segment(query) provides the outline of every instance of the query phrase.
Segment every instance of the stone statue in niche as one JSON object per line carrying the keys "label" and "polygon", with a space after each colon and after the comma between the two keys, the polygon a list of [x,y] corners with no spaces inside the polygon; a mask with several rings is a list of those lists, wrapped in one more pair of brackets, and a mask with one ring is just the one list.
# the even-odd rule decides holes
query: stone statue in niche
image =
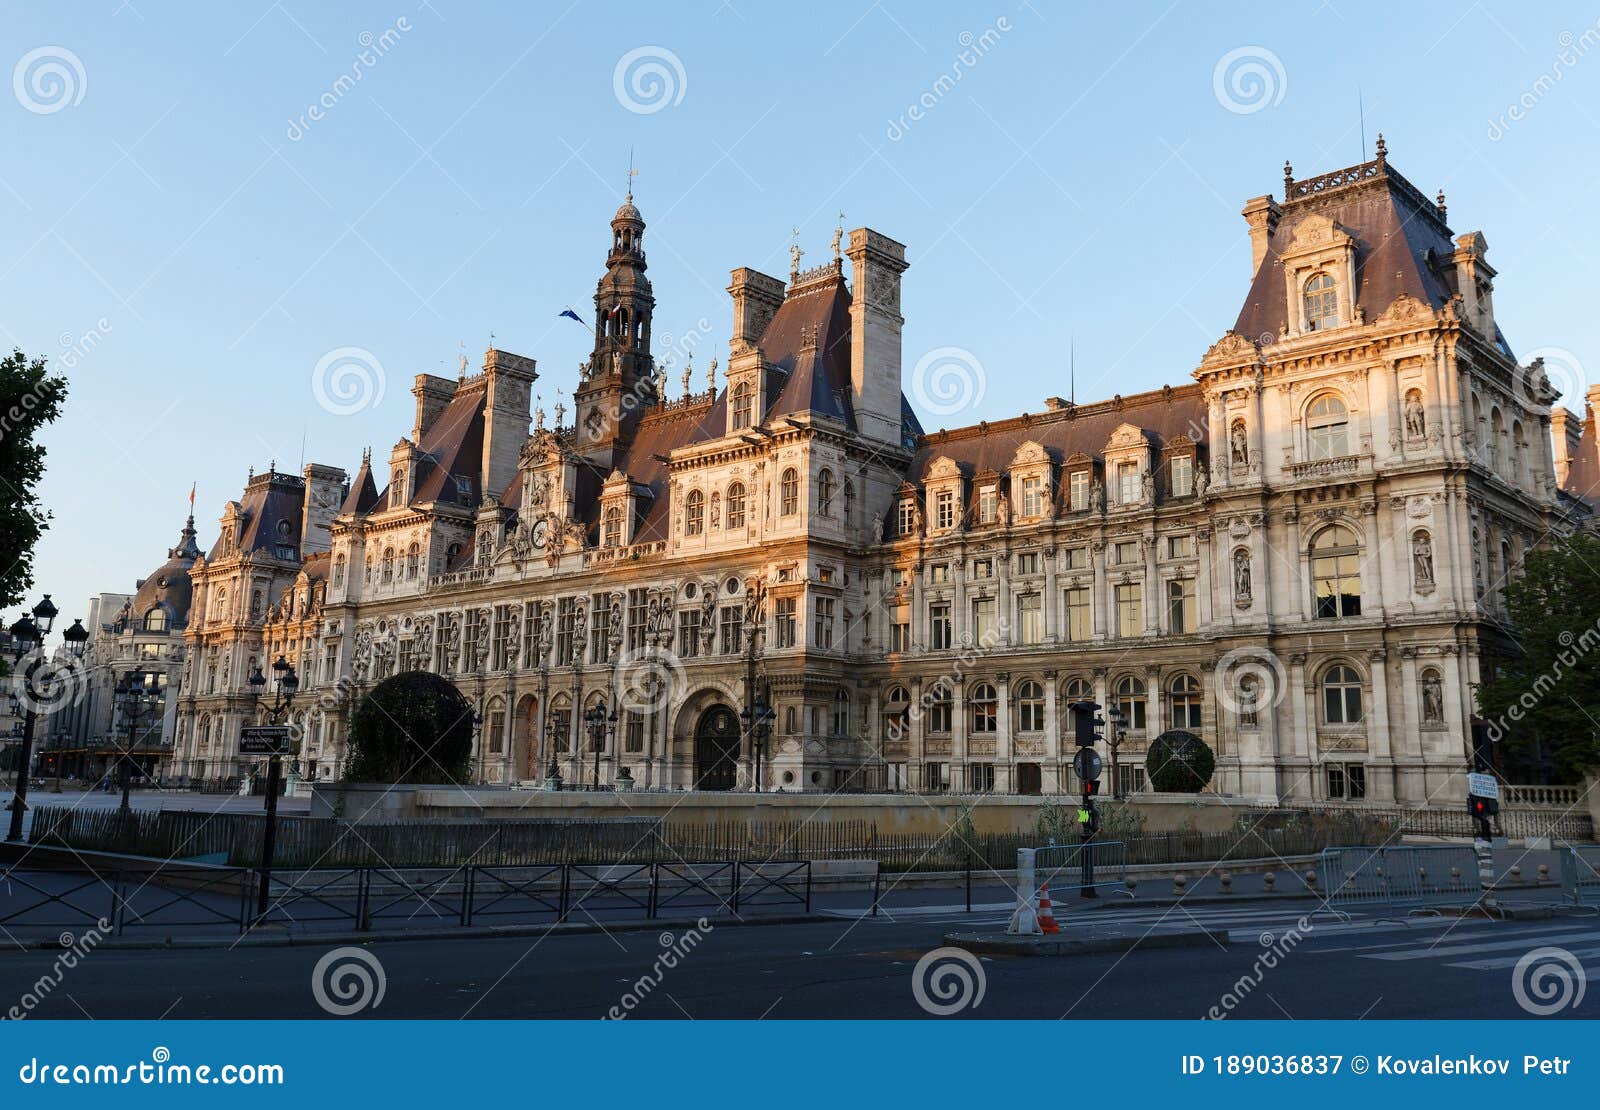
{"label": "stone statue in niche", "polygon": [[877,545],[883,541],[884,523],[884,518],[882,513],[877,513],[872,517],[871,530],[872,542]]}
{"label": "stone statue in niche", "polygon": [[1241,726],[1253,728],[1258,726],[1258,712],[1259,696],[1258,681],[1254,676],[1246,675],[1240,679],[1239,690],[1239,718]]}
{"label": "stone statue in niche", "polygon": [[1426,420],[1424,408],[1419,391],[1413,390],[1406,395],[1404,406],[1404,421],[1406,436],[1410,439],[1423,439],[1426,435]]}
{"label": "stone statue in niche", "polygon": [[573,661],[581,665],[586,660],[588,635],[587,637],[588,614],[582,596],[573,600],[573,639],[572,643]]}
{"label": "stone statue in niche", "polygon": [[1237,421],[1232,426],[1230,437],[1231,462],[1235,465],[1243,466],[1248,465],[1249,455],[1246,428],[1243,421]]}
{"label": "stone statue in niche", "polygon": [[1415,584],[1421,586],[1431,586],[1435,583],[1432,546],[1430,536],[1425,532],[1418,532],[1412,540],[1412,554]]}
{"label": "stone statue in niche", "polygon": [[1235,552],[1233,562],[1234,592],[1235,602],[1247,607],[1252,599],[1252,576],[1250,555],[1247,551],[1240,549]]}
{"label": "stone statue in niche", "polygon": [[1143,498],[1146,502],[1153,503],[1155,499],[1155,483],[1154,472],[1150,470],[1146,470],[1142,478],[1141,483]]}
{"label": "stone statue in niche", "polygon": [[1100,478],[1096,477],[1091,483],[1090,506],[1091,511],[1103,512],[1105,507],[1104,494],[1104,486]]}
{"label": "stone statue in niche", "polygon": [[1196,496],[1203,497],[1206,492],[1209,481],[1208,474],[1208,467],[1202,465],[1196,467],[1194,473],[1194,491]]}
{"label": "stone statue in niche", "polygon": [[1424,675],[1421,685],[1423,716],[1424,723],[1442,724],[1444,703],[1441,678],[1435,673],[1430,672]]}

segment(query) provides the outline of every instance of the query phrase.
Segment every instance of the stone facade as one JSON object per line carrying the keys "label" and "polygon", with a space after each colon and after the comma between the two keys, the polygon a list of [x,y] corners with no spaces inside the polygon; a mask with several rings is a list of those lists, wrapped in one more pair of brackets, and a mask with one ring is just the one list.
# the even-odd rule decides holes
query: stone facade
{"label": "stone facade", "polygon": [[[1442,201],[1428,201],[1389,165],[1381,143],[1377,161],[1311,179],[1286,178],[1285,199],[1248,202],[1253,274],[1242,313],[1181,386],[1081,405],[1055,398],[1017,418],[925,435],[901,392],[903,245],[866,228],[835,236],[832,261],[780,280],[744,267],[732,272],[733,329],[726,376],[672,399],[649,348],[654,299],[646,274],[645,223],[630,199],[617,213],[595,298],[594,351],[579,373],[572,424],[531,409],[534,360],[491,348],[478,374],[416,379],[416,420],[378,480],[367,458],[351,481],[331,466],[256,477],[224,513],[220,541],[198,564],[172,774],[206,780],[240,775],[236,733],[252,713],[243,679],[281,654],[299,669],[299,769],[318,780],[339,775],[351,699],[392,673],[422,667],[453,679],[477,710],[474,774],[488,784],[541,780],[552,763],[569,782],[629,774],[641,787],[749,787],[758,761],[736,714],[758,694],[777,712],[760,771],[765,789],[1050,792],[1071,789],[1069,702],[1090,698],[1124,713],[1117,754],[1127,788],[1141,787],[1143,748],[1165,728],[1198,732],[1217,753],[1216,789],[1267,801],[1458,799],[1479,657],[1500,636],[1501,584],[1528,546],[1587,512],[1556,483],[1547,382],[1517,362],[1496,324],[1484,236],[1451,234]],[[597,753],[581,718],[597,702],[619,714]]]}

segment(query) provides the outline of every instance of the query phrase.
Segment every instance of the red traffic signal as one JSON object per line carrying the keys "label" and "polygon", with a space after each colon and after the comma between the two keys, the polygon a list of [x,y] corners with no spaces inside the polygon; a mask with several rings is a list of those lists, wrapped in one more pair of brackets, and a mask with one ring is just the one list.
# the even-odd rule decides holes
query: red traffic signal
{"label": "red traffic signal", "polygon": [[1088,798],[1093,797],[1099,794],[1100,782],[1097,778],[1091,780],[1087,780],[1082,783],[1084,797]]}

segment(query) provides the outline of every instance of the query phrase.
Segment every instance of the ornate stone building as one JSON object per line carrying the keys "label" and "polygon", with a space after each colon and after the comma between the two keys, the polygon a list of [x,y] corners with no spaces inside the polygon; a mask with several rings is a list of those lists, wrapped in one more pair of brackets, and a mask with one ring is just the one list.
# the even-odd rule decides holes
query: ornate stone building
{"label": "ornate stone building", "polygon": [[[1537,367],[1521,368],[1497,325],[1484,236],[1451,232],[1442,199],[1429,201],[1389,165],[1381,140],[1374,162],[1303,180],[1286,171],[1284,200],[1250,200],[1251,276],[1239,315],[1182,386],[1082,405],[1046,398],[1038,413],[925,435],[902,392],[901,244],[867,228],[835,235],[832,261],[781,280],[744,267],[731,274],[732,339],[724,378],[671,400],[650,349],[654,298],[646,272],[645,224],[630,197],[613,219],[606,268],[595,293],[594,350],[579,372],[572,423],[531,411],[534,360],[491,348],[475,376],[416,378],[414,424],[381,465],[256,476],[223,514],[221,539],[195,568],[174,774],[211,779],[236,775],[248,669],[284,654],[299,670],[300,770],[319,779],[338,775],[350,699],[394,672],[422,667],[452,678],[476,708],[475,776],[489,784],[541,779],[552,762],[569,781],[612,780],[625,768],[642,787],[749,787],[757,758],[736,714],[759,694],[777,712],[760,771],[765,789],[1070,790],[1068,704],[1085,697],[1120,709],[1119,761],[1125,787],[1140,788],[1143,747],[1168,727],[1197,731],[1217,752],[1216,789],[1268,800],[1457,800],[1479,658],[1500,634],[1500,586],[1528,546],[1583,512],[1556,484],[1548,387]],[[582,717],[597,702],[620,713],[597,753]]]}

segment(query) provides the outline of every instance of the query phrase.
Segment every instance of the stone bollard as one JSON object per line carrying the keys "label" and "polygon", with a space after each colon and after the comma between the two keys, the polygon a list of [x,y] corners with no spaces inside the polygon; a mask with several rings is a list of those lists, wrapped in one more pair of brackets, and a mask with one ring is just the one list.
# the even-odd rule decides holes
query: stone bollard
{"label": "stone bollard", "polygon": [[1540,863],[1537,869],[1537,881],[1542,884],[1548,882],[1549,878],[1549,868],[1547,864]]}
{"label": "stone bollard", "polygon": [[1186,886],[1186,877],[1180,874],[1174,876],[1173,880],[1174,894],[1181,898],[1185,892]]}
{"label": "stone bollard", "polygon": [[1273,892],[1275,888],[1275,872],[1269,870],[1263,874],[1263,882],[1264,890],[1269,893]]}
{"label": "stone bollard", "polygon": [[1219,882],[1222,894],[1226,895],[1232,893],[1232,878],[1230,873],[1222,871],[1219,875]]}
{"label": "stone bollard", "polygon": [[1453,866],[1450,869],[1450,880],[1452,888],[1461,886],[1461,873],[1459,867]]}
{"label": "stone bollard", "polygon": [[1513,884],[1521,884],[1522,880],[1521,866],[1513,864],[1509,871],[1509,875]]}
{"label": "stone bollard", "polygon": [[1304,874],[1304,881],[1308,890],[1315,892],[1317,885],[1317,875],[1315,869],[1308,869]]}
{"label": "stone bollard", "polygon": [[1130,896],[1135,898],[1137,897],[1138,877],[1134,875],[1129,875],[1126,880],[1125,885]]}

